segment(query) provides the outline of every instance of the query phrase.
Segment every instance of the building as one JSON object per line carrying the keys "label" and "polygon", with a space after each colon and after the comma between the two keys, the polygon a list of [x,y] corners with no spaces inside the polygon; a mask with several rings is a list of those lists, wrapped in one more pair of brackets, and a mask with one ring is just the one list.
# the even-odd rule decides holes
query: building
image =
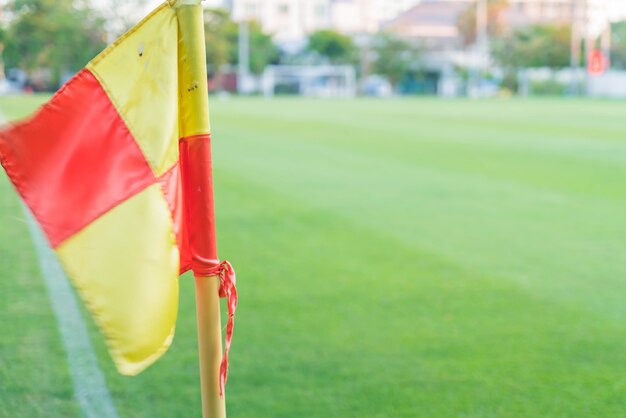
{"label": "building", "polygon": [[574,13],[574,0],[509,0],[509,7],[505,14],[505,22],[512,26],[529,24],[534,23],[572,22]]}
{"label": "building", "polygon": [[309,33],[323,29],[333,29],[346,34],[353,35],[364,33],[373,33],[379,30],[382,23],[391,19],[423,0],[230,0],[229,4],[234,20],[257,20],[266,32],[273,34],[275,40],[281,43],[285,43],[302,41]]}
{"label": "building", "polygon": [[[484,70],[489,64],[490,59],[486,50],[479,45],[466,46],[458,24],[461,17],[469,8],[477,7],[477,0],[424,0],[383,25],[383,29],[409,40],[423,49],[422,59],[420,65],[421,78],[430,80],[430,86],[417,86],[414,90],[456,95],[461,88],[456,69],[463,68],[474,74]],[[499,17],[504,27],[510,29],[537,23],[571,22],[577,11],[572,0],[509,0],[509,6]]]}
{"label": "building", "polygon": [[382,29],[413,41],[430,50],[454,50],[462,47],[461,36],[457,24],[461,14],[471,7],[467,0],[432,0],[419,3],[390,21],[382,25]]}
{"label": "building", "polygon": [[587,28],[590,36],[598,36],[605,30],[608,23],[626,18],[626,1],[622,0],[509,0],[510,6],[510,12],[525,16],[528,22],[535,23],[544,23],[565,22],[569,23],[577,21],[581,24],[587,23]]}
{"label": "building", "polygon": [[424,0],[372,0],[374,12],[378,18],[379,22],[383,24],[395,18],[412,7]]}
{"label": "building", "polygon": [[265,32],[271,33],[277,42],[292,42],[297,41],[305,37],[308,32],[331,26],[329,0],[233,0],[232,5],[232,16],[235,21],[252,20],[259,22]]}

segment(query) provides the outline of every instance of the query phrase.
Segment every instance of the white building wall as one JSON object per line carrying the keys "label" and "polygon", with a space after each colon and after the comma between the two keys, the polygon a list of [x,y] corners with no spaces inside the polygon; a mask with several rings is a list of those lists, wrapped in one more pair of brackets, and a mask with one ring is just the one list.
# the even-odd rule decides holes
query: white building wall
{"label": "white building wall", "polygon": [[317,30],[331,28],[347,34],[354,34],[366,32],[372,33],[378,30],[382,22],[412,5],[417,3],[421,0],[232,0],[232,11],[234,20],[253,19],[260,23],[265,31],[272,34],[277,41],[288,42],[300,40],[308,34]]}
{"label": "white building wall", "polygon": [[332,3],[332,26],[337,30],[348,34],[365,33],[373,33],[378,31],[382,24],[398,16],[398,15],[424,0],[335,0],[330,2]]}
{"label": "white building wall", "polygon": [[[272,33],[277,41],[291,42],[303,39],[307,34],[320,29],[331,28],[347,34],[370,33],[378,31],[382,23],[390,20],[424,0],[209,0],[214,3],[231,3],[234,20],[251,19],[259,21],[265,31]],[[583,7],[585,2],[578,0],[509,0],[509,5],[540,20],[563,19],[568,20],[573,10],[572,5],[577,2]],[[592,35],[600,33],[609,21],[613,21],[626,17],[626,0],[586,0],[590,22],[589,29]],[[470,5],[477,0],[465,0]]]}
{"label": "white building wall", "polygon": [[400,14],[408,10],[412,7],[424,0],[373,0],[372,5],[375,15],[380,24],[392,20]]}
{"label": "white building wall", "polygon": [[363,31],[364,26],[368,26],[366,20],[369,19],[368,10],[367,11],[370,1],[368,0],[340,0],[332,3],[332,27],[342,32],[351,34],[361,32]]}
{"label": "white building wall", "polygon": [[308,33],[332,26],[332,0],[233,0],[233,20],[255,20],[259,22],[265,31],[272,34],[276,40],[285,42],[294,41],[304,38]]}

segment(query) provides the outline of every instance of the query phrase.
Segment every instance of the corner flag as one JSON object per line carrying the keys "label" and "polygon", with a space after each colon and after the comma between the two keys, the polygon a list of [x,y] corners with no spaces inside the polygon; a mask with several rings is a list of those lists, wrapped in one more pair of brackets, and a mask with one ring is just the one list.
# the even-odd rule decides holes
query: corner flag
{"label": "corner flag", "polygon": [[228,299],[228,320],[225,351],[219,375],[220,394],[226,378],[228,357],[237,298],[234,272],[229,263],[218,261],[215,240],[207,83],[202,12],[199,0],[171,0],[161,5],[142,21],[101,53],[65,85],[31,118],[0,131],[0,160],[15,187],[36,218],[74,285],[105,337],[109,351],[120,373],[130,376],[139,373],[160,357],[172,343],[178,306],[178,275],[193,269],[197,281],[216,279],[215,291]]}

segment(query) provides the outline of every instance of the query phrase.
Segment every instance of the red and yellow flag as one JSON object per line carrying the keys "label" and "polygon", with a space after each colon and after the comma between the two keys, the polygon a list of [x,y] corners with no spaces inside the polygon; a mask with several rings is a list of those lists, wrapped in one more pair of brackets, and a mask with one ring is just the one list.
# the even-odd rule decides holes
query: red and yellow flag
{"label": "red and yellow flag", "polygon": [[[207,82],[201,5],[197,0],[172,0],[163,4],[94,59],[54,95],[32,118],[0,131],[0,159],[13,184],[38,221],[66,271],[104,335],[111,355],[121,374],[136,375],[161,356],[172,343],[178,306],[178,275],[190,269],[198,276],[220,275],[220,295],[229,298],[229,319],[226,349],[230,344],[236,298],[233,270],[227,262],[219,263],[215,245]],[[225,379],[227,364],[222,362],[222,384]]]}

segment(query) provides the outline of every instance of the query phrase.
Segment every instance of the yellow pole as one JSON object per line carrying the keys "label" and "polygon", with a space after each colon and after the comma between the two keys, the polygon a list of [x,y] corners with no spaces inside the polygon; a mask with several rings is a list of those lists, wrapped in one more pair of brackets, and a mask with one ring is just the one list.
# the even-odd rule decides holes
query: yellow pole
{"label": "yellow pole", "polygon": [[[169,0],[177,15],[179,30],[179,51],[178,55],[180,131],[181,139],[210,133],[208,102],[205,42],[201,0]],[[196,303],[202,406],[202,418],[226,418],[225,398],[220,395],[220,367],[222,356],[222,343],[219,296],[219,276],[203,277],[195,273]],[[208,220],[202,226],[202,231],[192,231],[201,235],[205,230],[209,240],[214,240],[214,220]],[[185,197],[192,199],[212,199],[212,185],[206,190],[197,195]],[[210,155],[208,161],[202,161],[210,165]],[[210,177],[210,166],[207,168]],[[214,254],[211,258],[217,258]]]}

